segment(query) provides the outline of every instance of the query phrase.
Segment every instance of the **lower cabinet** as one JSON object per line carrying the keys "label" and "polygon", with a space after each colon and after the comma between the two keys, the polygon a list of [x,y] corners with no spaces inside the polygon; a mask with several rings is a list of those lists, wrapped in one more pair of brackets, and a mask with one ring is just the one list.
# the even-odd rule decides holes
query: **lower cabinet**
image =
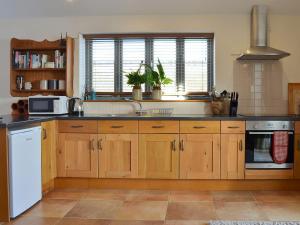
{"label": "lower cabinet", "polygon": [[244,169],[245,163],[245,135],[243,134],[221,134],[221,179],[244,179],[245,177],[245,167]]}
{"label": "lower cabinet", "polygon": [[99,177],[108,178],[137,178],[138,174],[138,134],[102,134],[98,136],[99,159]]}
{"label": "lower cabinet", "polygon": [[54,121],[49,121],[47,122],[43,122],[41,123],[42,131],[42,190],[44,194],[54,188],[54,179],[56,175],[56,122]]}
{"label": "lower cabinet", "polygon": [[294,154],[294,178],[296,179],[300,179],[300,134],[296,134],[295,137]]}
{"label": "lower cabinet", "polygon": [[58,138],[57,159],[58,177],[74,177],[97,178],[98,176],[98,153],[97,138],[97,134],[68,133],[59,133]]}
{"label": "lower cabinet", "polygon": [[180,137],[180,179],[220,179],[220,134],[181,134]]}
{"label": "lower cabinet", "polygon": [[179,179],[179,151],[178,147],[179,141],[179,134],[141,134],[139,137],[139,177],[144,178],[170,179]]}

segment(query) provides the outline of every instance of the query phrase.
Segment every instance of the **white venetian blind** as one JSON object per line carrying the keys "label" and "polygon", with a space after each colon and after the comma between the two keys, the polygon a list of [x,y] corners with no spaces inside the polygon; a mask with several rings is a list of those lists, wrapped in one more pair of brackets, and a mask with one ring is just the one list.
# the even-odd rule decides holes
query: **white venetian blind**
{"label": "white venetian blind", "polygon": [[[123,40],[122,53],[122,59],[123,83],[123,89],[122,87],[123,92],[128,92],[132,91],[132,87],[127,84],[127,80],[128,80],[125,74],[135,71],[139,68],[141,61],[145,62],[145,40],[143,39],[125,39]],[[143,73],[144,69],[140,71]]]}
{"label": "white venetian blind", "polygon": [[207,92],[208,83],[208,43],[206,39],[185,39],[184,53],[185,83],[185,92]]}
{"label": "white venetian blind", "polygon": [[114,90],[114,55],[114,40],[99,40],[97,41],[93,41],[92,44],[91,48],[92,54],[92,85],[93,89],[97,92],[113,92]]}
{"label": "white venetian blind", "polygon": [[160,60],[162,65],[163,65],[164,71],[167,77],[171,78],[173,81],[173,83],[162,87],[163,92],[166,94],[172,94],[176,93],[176,43],[176,39],[154,39],[153,42],[153,52],[154,68],[157,72],[157,67],[158,59]]}
{"label": "white venetian blind", "polygon": [[[135,71],[139,68],[141,62],[146,63],[151,66],[157,71],[157,67],[158,59],[160,59],[167,77],[173,80],[174,83],[161,87],[165,95],[198,94],[210,91],[214,84],[214,40],[212,34],[204,35],[201,37],[186,37],[182,34],[177,37],[165,37],[150,35],[149,36],[129,37],[125,35],[109,38],[107,37],[86,39],[86,61],[85,65],[86,73],[86,85],[89,90],[93,88],[96,92],[104,94],[117,94],[124,92],[131,92],[132,87],[127,84],[127,79],[126,74]],[[149,91],[151,87],[143,85],[141,89]]]}

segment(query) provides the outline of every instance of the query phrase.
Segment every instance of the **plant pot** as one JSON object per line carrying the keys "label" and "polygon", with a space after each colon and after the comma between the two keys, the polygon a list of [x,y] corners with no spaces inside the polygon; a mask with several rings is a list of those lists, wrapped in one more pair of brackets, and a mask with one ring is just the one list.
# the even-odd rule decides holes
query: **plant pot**
{"label": "plant pot", "polygon": [[141,88],[136,88],[135,86],[132,91],[132,96],[133,100],[142,100],[142,92]]}
{"label": "plant pot", "polygon": [[152,99],[157,100],[161,100],[162,95],[162,91],[161,88],[153,88],[152,93]]}

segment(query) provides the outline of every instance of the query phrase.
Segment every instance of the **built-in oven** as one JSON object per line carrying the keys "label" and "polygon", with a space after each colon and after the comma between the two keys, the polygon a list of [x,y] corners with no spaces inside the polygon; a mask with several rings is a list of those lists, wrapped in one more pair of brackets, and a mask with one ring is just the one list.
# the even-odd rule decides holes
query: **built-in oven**
{"label": "built-in oven", "polygon": [[[286,169],[293,168],[294,158],[294,122],[290,121],[246,121],[246,169]],[[288,154],[287,158],[285,162],[280,164],[273,161],[273,153],[272,149],[274,134],[275,131],[284,131],[288,133]]]}

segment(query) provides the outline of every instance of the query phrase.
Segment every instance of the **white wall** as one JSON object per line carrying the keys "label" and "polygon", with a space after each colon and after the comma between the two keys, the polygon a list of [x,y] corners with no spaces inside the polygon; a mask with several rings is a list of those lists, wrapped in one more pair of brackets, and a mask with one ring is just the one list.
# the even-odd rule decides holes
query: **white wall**
{"label": "white wall", "polygon": [[[12,37],[21,38],[28,38],[36,40],[42,40],[46,38],[50,40],[58,39],[61,32],[66,33],[77,38],[79,33],[125,33],[148,32],[215,32],[216,53],[215,57],[216,61],[216,87],[220,90],[226,89],[233,90],[233,74],[234,62],[237,55],[243,51],[249,46],[250,40],[249,29],[250,15],[194,15],[158,16],[154,15],[152,16],[116,16],[94,17],[58,18],[19,19],[13,20],[0,20],[0,114],[9,113],[10,111],[9,105],[14,99],[10,97],[9,90],[9,52],[10,40]],[[281,61],[284,75],[285,77],[283,85],[286,86],[288,82],[300,82],[299,71],[298,67],[300,56],[300,16],[278,15],[271,15],[270,22],[271,46],[291,52],[291,56]],[[75,66],[76,77],[78,75],[78,62]],[[287,99],[287,93],[282,93],[284,99]],[[196,105],[202,107],[201,103]]]}

